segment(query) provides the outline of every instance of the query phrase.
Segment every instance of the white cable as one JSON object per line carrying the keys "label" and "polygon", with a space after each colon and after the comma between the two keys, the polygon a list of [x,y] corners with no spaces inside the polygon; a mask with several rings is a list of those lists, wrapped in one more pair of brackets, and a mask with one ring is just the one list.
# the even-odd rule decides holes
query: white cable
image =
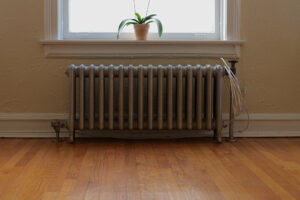
{"label": "white cable", "polygon": [[232,93],[232,102],[234,118],[238,116],[243,112],[245,112],[247,116],[247,124],[245,128],[241,130],[237,131],[238,132],[242,132],[246,131],[249,127],[250,118],[249,115],[248,109],[245,98],[244,97],[241,91],[239,81],[237,77],[235,75],[231,70],[231,69],[227,63],[224,58],[220,58],[221,60],[224,64],[224,66],[223,66],[226,71],[228,76],[227,76],[229,81],[227,83],[227,87],[229,87],[231,89]]}

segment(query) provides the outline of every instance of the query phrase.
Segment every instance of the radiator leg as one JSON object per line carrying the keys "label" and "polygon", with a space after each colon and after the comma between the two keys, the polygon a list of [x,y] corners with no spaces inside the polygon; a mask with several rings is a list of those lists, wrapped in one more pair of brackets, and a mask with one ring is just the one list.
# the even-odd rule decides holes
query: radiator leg
{"label": "radiator leg", "polygon": [[217,142],[220,143],[222,143],[221,131],[220,130],[216,130],[214,134]]}
{"label": "radiator leg", "polygon": [[216,142],[220,143],[223,142],[218,139],[218,131],[215,129],[213,132],[213,140],[218,141]]}
{"label": "radiator leg", "polygon": [[73,123],[69,123],[69,143],[74,143],[75,139],[75,134],[74,121]]}
{"label": "radiator leg", "polygon": [[222,143],[221,131],[220,130],[216,130],[216,128],[213,132],[213,140],[214,140],[218,143]]}
{"label": "radiator leg", "polygon": [[73,128],[71,129],[70,127],[69,137],[69,141],[70,143],[74,143],[75,139],[75,129]]}
{"label": "radiator leg", "polygon": [[213,135],[213,140],[216,140],[216,130],[214,130]]}
{"label": "radiator leg", "polygon": [[[229,122],[229,135],[228,142],[235,142],[236,140],[234,136],[234,130],[233,132],[234,126],[234,115],[233,106],[232,91],[230,87],[230,105]],[[231,70],[235,75],[236,73],[236,68],[235,66],[238,61],[234,60],[230,60],[229,62],[231,63]]]}

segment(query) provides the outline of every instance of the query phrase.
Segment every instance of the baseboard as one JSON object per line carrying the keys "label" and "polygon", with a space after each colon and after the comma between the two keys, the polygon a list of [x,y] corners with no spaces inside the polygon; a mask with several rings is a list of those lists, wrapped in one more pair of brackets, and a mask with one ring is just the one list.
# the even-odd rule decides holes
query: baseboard
{"label": "baseboard", "polygon": [[[235,122],[235,133],[236,137],[300,137],[300,114],[251,114],[248,129],[242,132],[238,131],[244,129],[247,123],[248,117],[243,115],[237,118]],[[68,119],[68,114],[59,114],[43,113],[39,114],[35,113],[21,113],[23,114],[15,113],[4,113],[0,115],[0,137],[5,138],[51,138],[56,136],[50,124],[52,119]],[[77,136],[84,137],[90,137],[94,136],[99,137],[108,137],[110,134],[85,134],[81,133]],[[196,134],[185,132],[184,131],[185,137],[189,137],[210,136],[210,134]],[[64,128],[61,132],[61,137],[68,137],[68,131]],[[228,136],[228,131],[226,127],[223,131],[224,136]],[[224,113],[225,124],[228,116]],[[118,133],[114,133],[113,137],[118,137]],[[180,137],[180,133],[179,135],[174,135],[174,137]],[[168,135],[162,135],[168,138]],[[154,133],[152,137],[156,137]],[[122,137],[126,137],[126,135],[122,135]],[[119,134],[120,138],[121,134]]]}

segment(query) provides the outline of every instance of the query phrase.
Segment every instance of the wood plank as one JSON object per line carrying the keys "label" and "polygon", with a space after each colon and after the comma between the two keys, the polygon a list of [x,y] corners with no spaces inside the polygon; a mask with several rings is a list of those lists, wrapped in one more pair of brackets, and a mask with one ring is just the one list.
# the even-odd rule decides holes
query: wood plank
{"label": "wood plank", "polygon": [[209,139],[161,140],[136,141],[124,140],[79,140],[73,145],[66,143],[57,143],[49,139],[0,139],[1,148],[0,155],[0,199],[123,199],[172,199],[177,200],[204,199],[297,199],[300,195],[300,138],[250,138],[248,139],[240,139],[234,143],[215,144]]}

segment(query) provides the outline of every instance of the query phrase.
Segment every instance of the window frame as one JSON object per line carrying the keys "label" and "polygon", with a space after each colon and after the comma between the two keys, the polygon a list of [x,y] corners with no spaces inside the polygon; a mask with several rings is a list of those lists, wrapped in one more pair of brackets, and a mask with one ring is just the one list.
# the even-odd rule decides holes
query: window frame
{"label": "window frame", "polygon": [[97,58],[120,57],[132,58],[137,57],[202,57],[206,58],[211,57],[240,58],[240,47],[243,45],[244,41],[240,39],[240,12],[241,0],[221,0],[223,10],[220,10],[220,14],[228,13],[227,14],[220,23],[220,29],[224,30],[218,39],[203,40],[198,38],[196,40],[183,38],[179,39],[170,38],[166,40],[164,39],[159,40],[155,39],[145,41],[108,39],[64,39],[63,34],[63,27],[62,23],[59,23],[63,18],[61,10],[61,6],[62,0],[44,0],[45,17],[44,18],[44,38],[40,42],[44,47],[45,57],[72,57]]}

